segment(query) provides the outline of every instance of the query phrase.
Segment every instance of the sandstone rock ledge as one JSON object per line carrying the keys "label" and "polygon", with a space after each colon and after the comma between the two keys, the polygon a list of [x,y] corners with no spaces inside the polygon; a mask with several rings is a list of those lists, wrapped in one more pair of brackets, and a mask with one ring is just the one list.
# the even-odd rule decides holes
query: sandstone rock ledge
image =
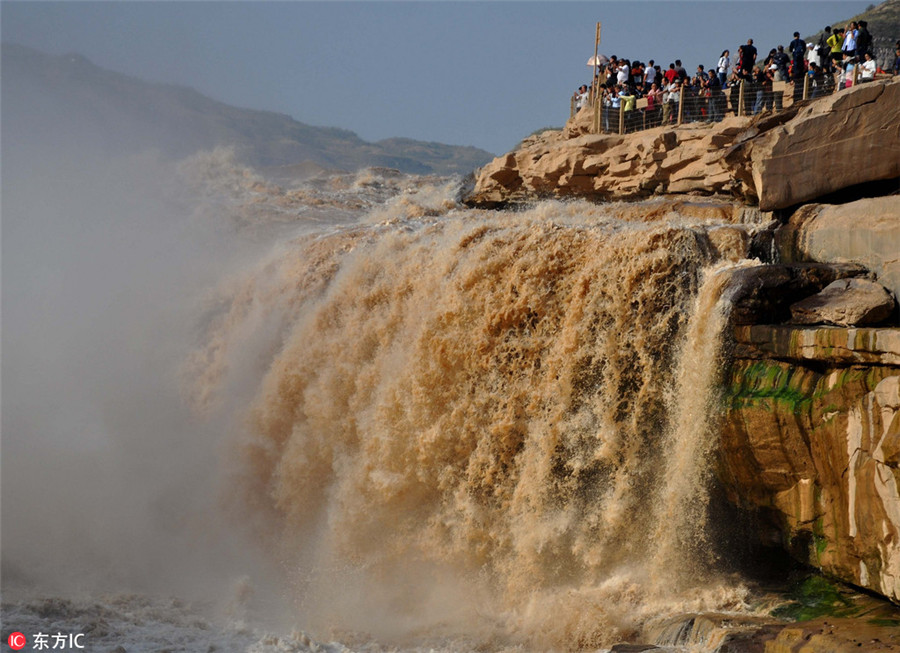
{"label": "sandstone rock ledge", "polygon": [[815,362],[833,366],[837,364],[850,365],[858,364],[895,366],[900,368],[900,328],[853,328],[831,327],[805,327],[766,325],[743,325],[735,328],[735,337],[741,357],[752,359],[772,358],[801,364]]}
{"label": "sandstone rock ledge", "polygon": [[465,203],[487,208],[545,197],[583,197],[596,200],[644,198],[656,194],[731,194],[766,211],[787,208],[863,182],[900,178],[900,78],[863,84],[827,97],[794,106],[779,113],[766,112],[754,117],[731,117],[715,124],[693,123],[677,127],[661,127],[627,135],[587,134],[594,114],[587,106],[560,131],[546,132],[523,142],[520,148],[494,160],[479,171],[474,189]]}

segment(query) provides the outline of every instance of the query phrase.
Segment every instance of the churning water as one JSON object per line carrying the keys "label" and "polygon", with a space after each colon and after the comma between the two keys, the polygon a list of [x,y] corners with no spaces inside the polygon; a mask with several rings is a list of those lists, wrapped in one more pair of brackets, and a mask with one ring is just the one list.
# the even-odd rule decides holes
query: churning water
{"label": "churning water", "polygon": [[[129,368],[132,375],[153,374],[180,402],[155,408],[153,434],[129,421],[129,402],[116,403],[116,433],[132,444],[119,452],[154,480],[143,484],[117,477],[93,495],[102,505],[121,503],[109,494],[142,495],[128,504],[128,519],[111,519],[107,510],[89,511],[124,571],[95,585],[77,579],[100,574],[103,556],[74,573],[79,596],[57,599],[53,581],[28,573],[39,561],[25,545],[4,549],[4,626],[91,632],[97,650],[292,650],[546,650],[599,649],[623,640],[643,640],[671,615],[701,612],[747,612],[747,588],[716,570],[717,544],[708,537],[706,521],[722,331],[728,321],[728,271],[744,264],[751,226],[650,207],[549,201],[515,212],[466,210],[455,198],[456,181],[370,170],[354,175],[320,175],[285,190],[240,167],[220,152],[183,161],[178,170],[179,201],[190,208],[191,238],[176,229],[178,241],[217,242],[201,257],[226,261],[199,267],[194,250],[181,259],[208,290],[202,294],[170,282],[151,295],[155,309],[192,300],[167,333],[194,337],[192,346],[172,347],[171,365]],[[41,553],[71,568],[65,537]],[[48,502],[64,491],[48,482],[40,484]],[[120,547],[140,551],[142,574]],[[149,596],[191,595],[192,604]],[[192,578],[188,591],[168,577]],[[92,447],[118,447],[116,435]],[[133,523],[141,535],[119,537]],[[151,444],[167,428],[164,447]],[[157,421],[163,411],[177,426]]]}

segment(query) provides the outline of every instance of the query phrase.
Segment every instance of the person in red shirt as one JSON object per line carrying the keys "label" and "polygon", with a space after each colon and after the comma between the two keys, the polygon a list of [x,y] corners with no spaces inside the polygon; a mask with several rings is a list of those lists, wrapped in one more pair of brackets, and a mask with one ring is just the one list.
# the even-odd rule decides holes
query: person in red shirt
{"label": "person in red shirt", "polygon": [[669,84],[673,82],[678,75],[674,63],[670,63],[669,68],[664,74],[665,79]]}

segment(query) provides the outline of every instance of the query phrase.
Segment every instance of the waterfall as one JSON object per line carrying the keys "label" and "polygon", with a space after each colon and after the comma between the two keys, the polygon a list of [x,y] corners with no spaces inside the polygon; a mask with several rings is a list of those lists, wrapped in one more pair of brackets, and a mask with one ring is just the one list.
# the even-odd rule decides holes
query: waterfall
{"label": "waterfall", "polygon": [[683,611],[739,607],[744,590],[695,571],[708,562],[704,535],[708,456],[713,443],[709,415],[718,367],[718,337],[727,319],[727,272],[744,254],[746,237],[712,240],[713,225],[668,216],[644,221],[617,220],[607,209],[582,203],[549,202],[516,214],[457,210],[391,217],[383,208],[378,222],[307,235],[288,243],[249,276],[223,290],[219,308],[208,323],[207,344],[193,359],[194,396],[212,404],[251,350],[259,384],[235,458],[241,471],[232,487],[297,588],[299,617],[316,632],[357,632],[400,643],[463,633],[479,641],[525,642],[540,648],[592,648],[638,636],[648,619]]}

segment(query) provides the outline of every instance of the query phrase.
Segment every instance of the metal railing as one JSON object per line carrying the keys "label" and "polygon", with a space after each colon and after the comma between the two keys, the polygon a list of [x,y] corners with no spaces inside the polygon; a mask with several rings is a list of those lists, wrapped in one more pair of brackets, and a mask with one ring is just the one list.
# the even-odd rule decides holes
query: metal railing
{"label": "metal railing", "polygon": [[[838,90],[858,84],[860,69],[856,64],[851,72],[837,73],[805,74],[802,80],[795,80],[793,84],[786,82],[759,84],[745,80],[724,89],[710,93],[695,93],[693,87],[687,88],[682,85],[677,99],[670,98],[665,102],[650,107],[647,98],[631,100],[631,96],[620,97],[619,107],[614,107],[593,95],[585,100],[585,106],[593,109],[590,133],[611,133],[626,134],[665,125],[675,126],[693,122],[717,122],[729,115],[744,116],[754,115],[766,111],[780,111],[796,102],[810,100],[832,94]],[[570,119],[577,114],[574,96],[570,104]]]}

